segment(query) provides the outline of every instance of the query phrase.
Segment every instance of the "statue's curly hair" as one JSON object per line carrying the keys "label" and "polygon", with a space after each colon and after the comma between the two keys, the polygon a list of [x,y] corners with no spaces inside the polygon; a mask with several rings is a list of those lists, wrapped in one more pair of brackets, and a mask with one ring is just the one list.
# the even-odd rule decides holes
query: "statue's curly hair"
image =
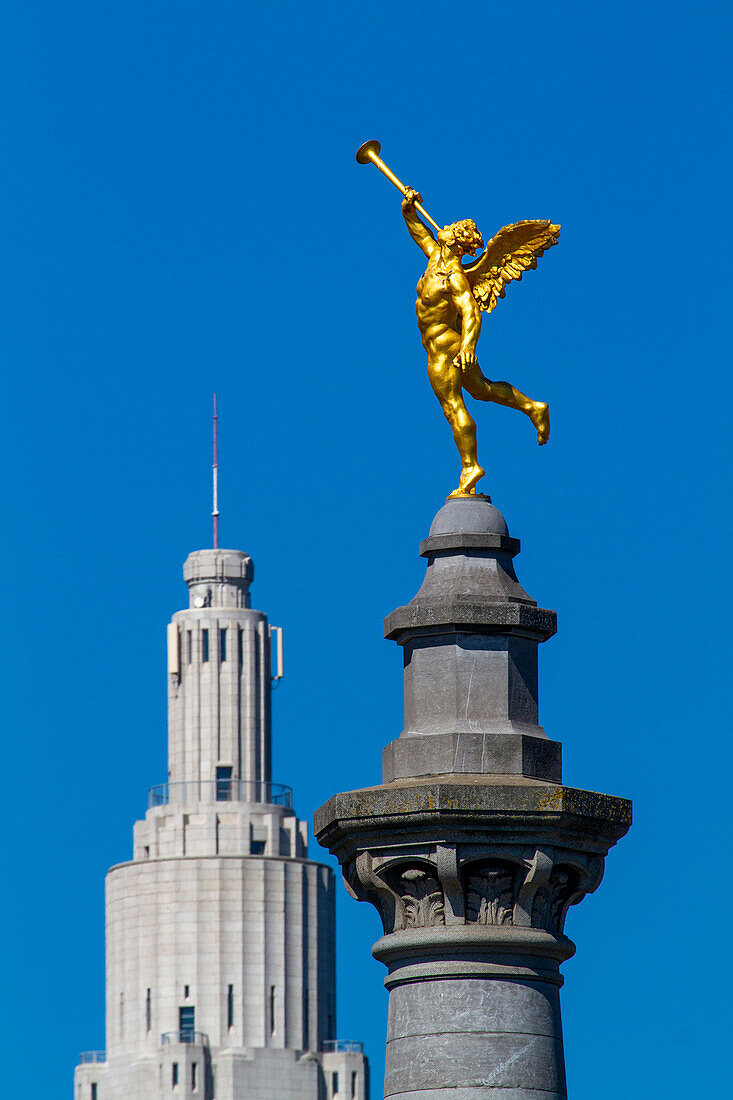
{"label": "statue's curly hair", "polygon": [[473,219],[463,219],[452,223],[448,227],[452,232],[452,242],[457,244],[464,234],[474,237],[479,245],[483,247],[483,239]]}

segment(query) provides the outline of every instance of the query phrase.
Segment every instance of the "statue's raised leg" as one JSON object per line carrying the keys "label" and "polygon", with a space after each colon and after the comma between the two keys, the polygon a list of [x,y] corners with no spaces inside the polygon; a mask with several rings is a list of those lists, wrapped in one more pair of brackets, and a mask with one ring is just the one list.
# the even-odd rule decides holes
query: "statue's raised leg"
{"label": "statue's raised leg", "polygon": [[478,365],[463,372],[462,380],[463,388],[473,397],[479,400],[490,401],[519,410],[529,417],[536,429],[538,442],[541,446],[548,441],[550,430],[549,409],[546,403],[534,401],[506,381],[491,381],[485,378]]}

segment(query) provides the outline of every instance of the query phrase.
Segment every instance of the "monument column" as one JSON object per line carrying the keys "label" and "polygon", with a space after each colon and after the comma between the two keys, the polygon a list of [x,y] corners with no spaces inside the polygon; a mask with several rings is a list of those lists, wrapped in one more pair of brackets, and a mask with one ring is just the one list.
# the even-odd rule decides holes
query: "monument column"
{"label": "monument column", "polygon": [[429,561],[424,583],[412,601],[386,617],[384,634],[404,648],[405,728],[384,750],[382,785],[333,796],[316,814],[317,840],[338,857],[349,893],[376,906],[385,929],[372,954],[386,965],[389,1010],[384,1097],[390,1100],[476,1100],[563,1100],[567,1097],[560,1012],[561,963],[576,951],[563,929],[567,910],[599,886],[608,849],[629,829],[632,808],[627,800],[562,785],[561,748],[538,724],[537,648],[555,632],[555,613],[538,607],[520,585],[512,564],[520,546],[487,496],[469,495],[451,498],[439,511],[419,552]]}

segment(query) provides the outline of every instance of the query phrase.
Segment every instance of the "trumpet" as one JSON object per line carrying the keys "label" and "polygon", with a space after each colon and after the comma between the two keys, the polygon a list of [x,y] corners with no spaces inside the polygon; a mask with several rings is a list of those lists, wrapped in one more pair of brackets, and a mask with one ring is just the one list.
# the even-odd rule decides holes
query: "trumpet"
{"label": "trumpet", "polygon": [[[356,159],[358,163],[363,164],[372,163],[404,196],[408,189],[383,161],[380,157],[381,145],[377,139],[371,139],[360,146],[356,153]],[[437,232],[441,228],[427,212],[421,204],[415,203],[415,209],[430,223]]]}

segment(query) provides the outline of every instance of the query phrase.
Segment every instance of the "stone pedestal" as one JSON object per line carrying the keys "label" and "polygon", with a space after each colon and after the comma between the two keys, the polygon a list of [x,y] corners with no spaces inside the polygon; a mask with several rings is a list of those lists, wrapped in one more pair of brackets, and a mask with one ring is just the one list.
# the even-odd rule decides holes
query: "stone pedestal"
{"label": "stone pedestal", "polygon": [[538,723],[537,646],[555,632],[555,613],[539,608],[519,584],[512,563],[520,547],[486,496],[449,500],[436,517],[419,552],[429,560],[425,580],[413,601],[386,617],[385,634],[403,647],[405,668],[405,729],[383,751],[383,785],[333,796],[316,814],[316,838],[338,858],[351,895],[376,905],[385,928],[372,953],[386,965],[390,997],[384,1097],[393,1100],[468,1100],[485,1094],[489,1100],[561,1100],[567,1096],[559,1002],[560,966],[576,949],[563,930],[567,910],[600,884],[606,852],[629,829],[631,808],[627,800],[562,786],[560,743],[549,739]]}

